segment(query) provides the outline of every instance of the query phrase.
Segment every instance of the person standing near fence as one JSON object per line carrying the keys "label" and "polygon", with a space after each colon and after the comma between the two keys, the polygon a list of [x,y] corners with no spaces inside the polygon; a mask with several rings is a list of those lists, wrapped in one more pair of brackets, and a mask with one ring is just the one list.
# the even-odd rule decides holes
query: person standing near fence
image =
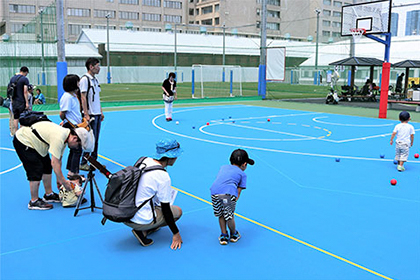
{"label": "person standing near fence", "polygon": [[16,131],[19,127],[19,117],[22,112],[29,109],[28,92],[29,81],[27,77],[29,70],[25,65],[20,68],[20,72],[11,78],[8,87],[14,83],[16,86],[13,95],[10,97],[12,98],[11,107],[14,119],[13,122],[13,127],[11,127],[11,135],[14,136]]}
{"label": "person standing near fence", "polygon": [[165,106],[165,113],[166,121],[172,121],[172,115],[173,101],[177,99],[176,87],[176,83],[175,79],[176,77],[175,73],[171,72],[170,74],[169,72],[169,78],[165,79],[162,85],[163,94],[163,98]]}
{"label": "person standing near fence", "polygon": [[[98,81],[96,76],[100,71],[100,64],[98,58],[88,58],[85,64],[87,69],[87,73],[81,78],[80,83],[80,87],[82,106],[84,115],[82,116],[89,122],[91,118],[95,118],[90,123],[95,139],[95,144],[94,151],[89,155],[96,159],[98,152],[98,143],[101,126],[101,122],[103,121],[104,117],[102,110],[100,99],[100,95],[101,89]],[[89,153],[85,153],[82,158],[80,166],[80,169],[87,171],[89,170],[89,166],[86,159],[83,157]]]}

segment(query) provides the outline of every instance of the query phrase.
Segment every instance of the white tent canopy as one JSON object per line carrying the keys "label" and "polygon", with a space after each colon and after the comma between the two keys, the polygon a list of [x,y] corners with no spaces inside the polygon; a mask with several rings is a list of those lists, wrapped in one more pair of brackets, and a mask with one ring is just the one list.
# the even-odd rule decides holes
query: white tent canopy
{"label": "white tent canopy", "polygon": [[[122,30],[110,30],[110,52],[147,52],[170,53],[174,53],[175,38],[174,33],[170,32],[160,32],[128,31]],[[183,33],[177,33],[177,53],[217,54],[221,55],[223,52],[223,35],[217,35],[191,34]],[[260,39],[256,38],[248,38],[233,36],[225,36],[225,55],[251,55],[258,56],[260,53]],[[315,50],[315,43],[283,40],[273,40],[267,39],[267,47],[286,47],[286,57],[309,57]],[[106,30],[94,29],[83,29],[77,41],[78,44],[88,44],[98,49],[98,44],[107,44]]]}

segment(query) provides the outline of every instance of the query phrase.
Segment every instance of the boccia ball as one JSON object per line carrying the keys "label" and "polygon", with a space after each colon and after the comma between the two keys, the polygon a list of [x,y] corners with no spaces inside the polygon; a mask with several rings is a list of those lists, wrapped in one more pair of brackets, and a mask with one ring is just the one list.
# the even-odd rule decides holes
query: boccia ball
{"label": "boccia ball", "polygon": [[207,122],[206,125],[209,125],[209,122]]}
{"label": "boccia ball", "polygon": [[268,122],[270,122],[270,119],[267,119]]}
{"label": "boccia ball", "polygon": [[380,158],[384,158],[385,156],[386,155],[382,154],[381,153]]}
{"label": "boccia ball", "polygon": [[414,155],[415,158],[419,158],[419,154],[417,153],[415,154]]}
{"label": "boccia ball", "polygon": [[176,125],[179,125],[179,121],[176,121]]}
{"label": "boccia ball", "polygon": [[398,182],[394,179],[393,179],[390,181],[391,185],[396,185],[397,183]]}
{"label": "boccia ball", "polygon": [[336,158],[335,160],[336,162],[340,162],[340,158]]}
{"label": "boccia ball", "polygon": [[395,165],[399,163],[397,162],[399,161],[395,160],[393,162]]}

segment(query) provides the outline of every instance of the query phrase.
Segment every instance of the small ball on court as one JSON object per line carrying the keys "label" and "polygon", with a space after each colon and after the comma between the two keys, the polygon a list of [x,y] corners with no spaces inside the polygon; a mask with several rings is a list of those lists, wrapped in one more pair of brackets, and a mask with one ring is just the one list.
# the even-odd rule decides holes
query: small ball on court
{"label": "small ball on court", "polygon": [[268,122],[270,122],[270,119],[267,119]]}
{"label": "small ball on court", "polygon": [[229,116],[229,120],[230,119],[233,117]]}
{"label": "small ball on court", "polygon": [[207,122],[206,125],[209,125],[209,122]]}
{"label": "small ball on court", "polygon": [[399,161],[395,160],[393,162],[395,165],[399,163],[397,162]]}
{"label": "small ball on court", "polygon": [[336,158],[335,160],[336,162],[340,162],[340,158]]}
{"label": "small ball on court", "polygon": [[193,126],[192,129],[195,129],[195,126]]}
{"label": "small ball on court", "polygon": [[390,181],[391,185],[396,185],[397,183],[398,182],[394,179],[393,179]]}
{"label": "small ball on court", "polygon": [[384,158],[385,156],[386,155],[382,154],[381,153],[380,158]]}
{"label": "small ball on court", "polygon": [[222,118],[222,121],[224,121],[224,118]]}
{"label": "small ball on court", "polygon": [[414,155],[415,158],[419,158],[419,154],[417,153],[415,154]]}
{"label": "small ball on court", "polygon": [[235,121],[232,121],[232,123],[235,123]]}
{"label": "small ball on court", "polygon": [[179,121],[176,121],[176,125],[179,125]]}

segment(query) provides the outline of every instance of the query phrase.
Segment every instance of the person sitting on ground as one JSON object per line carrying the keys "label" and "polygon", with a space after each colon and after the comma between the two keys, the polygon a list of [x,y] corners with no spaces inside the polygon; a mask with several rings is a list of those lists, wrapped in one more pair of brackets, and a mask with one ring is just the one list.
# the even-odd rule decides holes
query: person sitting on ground
{"label": "person sitting on ground", "polygon": [[36,88],[36,96],[34,96],[34,104],[44,104],[46,103],[46,99],[42,92],[40,88]]}
{"label": "person sitting on ground", "polygon": [[[63,153],[67,145],[71,148],[81,147],[85,150],[89,151],[93,150],[94,144],[94,140],[85,128],[70,129],[62,127],[50,121],[41,121],[34,124],[30,127],[22,126],[16,133],[13,140],[13,145],[19,158],[21,161],[26,172],[27,179],[29,182],[31,198],[28,204],[28,209],[33,210],[48,210],[54,207],[47,202],[60,202],[59,195],[52,190],[52,171],[53,169],[57,179],[57,187],[63,186],[68,190],[72,190],[72,186],[69,180],[64,177],[61,169]],[[41,180],[43,181],[45,192],[43,199],[39,198],[39,188]],[[51,158],[48,154],[51,153]]]}
{"label": "person sitting on ground", "polygon": [[[182,240],[179,230],[175,223],[182,215],[181,207],[170,205],[174,198],[174,191],[171,187],[171,180],[167,172],[160,170],[155,170],[144,173],[140,178],[136,195],[136,205],[139,206],[145,201],[153,197],[154,213],[149,202],[140,208],[130,222],[125,222],[126,225],[133,228],[132,232],[142,246],[148,246],[153,244],[153,241],[146,236],[156,231],[161,227],[168,225],[173,235],[172,240],[171,249],[176,249],[181,248]],[[152,157],[147,157],[143,163],[148,167],[159,165],[165,168],[168,166],[173,166],[178,157],[183,153],[179,143],[175,140],[171,139],[162,139],[156,143],[156,154]]]}

